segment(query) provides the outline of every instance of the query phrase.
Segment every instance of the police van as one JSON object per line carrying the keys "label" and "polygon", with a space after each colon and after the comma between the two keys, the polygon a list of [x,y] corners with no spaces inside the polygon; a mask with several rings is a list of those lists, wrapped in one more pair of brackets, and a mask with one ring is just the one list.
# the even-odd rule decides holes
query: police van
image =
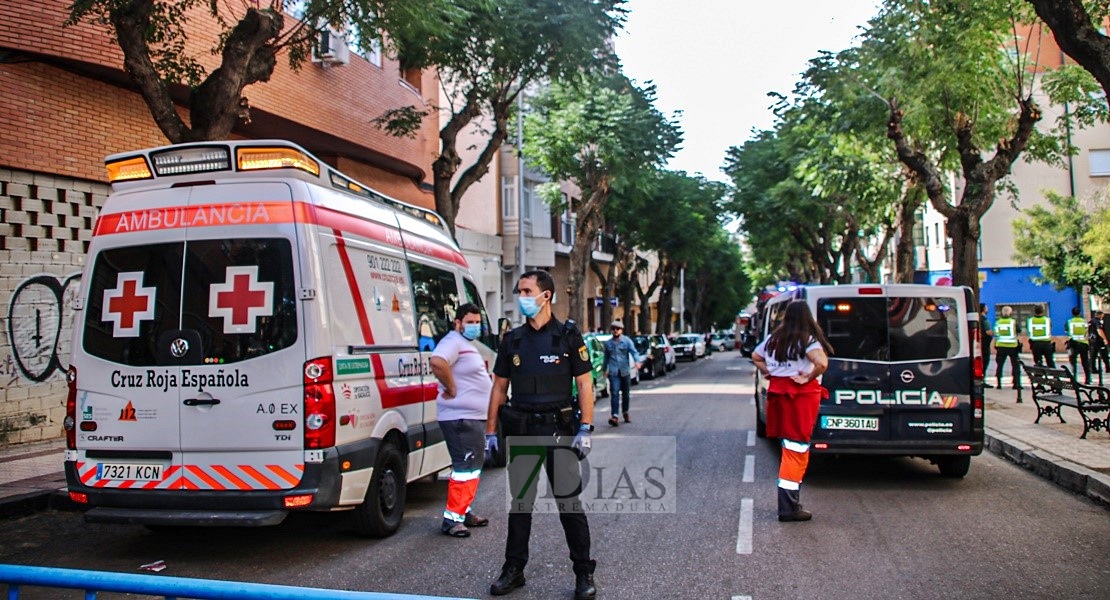
{"label": "police van", "polygon": [[[906,284],[868,285],[802,286],[768,300],[760,316],[760,332],[764,338],[778,325],[788,301],[805,300],[834,349],[821,382],[830,394],[821,404],[811,443],[812,453],[852,453],[921,456],[935,463],[945,477],[963,477],[968,472],[971,456],[981,454],[984,442],[983,361],[977,313],[970,288]],[[766,437],[766,383],[757,373],[756,400],[757,436]]]}
{"label": "police van", "polygon": [[[68,374],[66,478],[71,499],[86,507],[87,521],[165,525],[257,526],[278,524],[292,511],[352,511],[357,533],[385,537],[401,526],[408,483],[451,466],[436,414],[437,384],[429,368],[430,351],[452,327],[455,308],[464,301],[482,305],[463,256],[437,213],[382,196],[287,141],[262,140],[184,144],[110,156],[105,160],[112,190],[97,220],[75,309],[72,359]],[[485,341],[495,343],[483,312]]]}

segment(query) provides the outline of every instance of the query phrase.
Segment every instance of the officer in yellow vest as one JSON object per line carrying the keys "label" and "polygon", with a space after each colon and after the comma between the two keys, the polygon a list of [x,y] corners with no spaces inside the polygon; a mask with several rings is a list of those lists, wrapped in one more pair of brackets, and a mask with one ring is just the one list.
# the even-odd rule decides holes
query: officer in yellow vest
{"label": "officer in yellow vest", "polygon": [[1028,319],[1027,324],[1032,355],[1035,365],[1055,368],[1054,356],[1055,346],[1051,334],[1051,321],[1045,314],[1045,309],[1043,305],[1037,305],[1034,309],[1034,316]]}
{"label": "officer in yellow vest", "polygon": [[1072,317],[1067,323],[1069,359],[1073,374],[1078,376],[1077,367],[1077,357],[1083,368],[1086,384],[1090,384],[1089,358],[1088,327],[1087,321],[1081,317],[1079,307],[1073,307],[1072,312]]}
{"label": "officer in yellow vest", "polygon": [[1001,378],[1004,365],[1008,357],[1010,363],[1014,389],[1019,389],[1020,385],[1019,358],[1019,342],[1017,337],[1019,330],[1016,320],[1012,317],[1013,311],[1010,306],[1002,306],[1001,315],[994,324],[996,356],[996,379],[997,387],[1002,388]]}

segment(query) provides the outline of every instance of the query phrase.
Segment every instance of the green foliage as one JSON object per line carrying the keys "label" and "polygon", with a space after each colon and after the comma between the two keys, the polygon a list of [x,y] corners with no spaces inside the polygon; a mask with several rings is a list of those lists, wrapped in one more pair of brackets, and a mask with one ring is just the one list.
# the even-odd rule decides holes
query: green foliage
{"label": "green foliage", "polygon": [[1046,192],[1047,206],[1036,205],[1022,211],[1023,217],[1013,221],[1015,260],[1040,266],[1042,280],[1060,289],[1071,287],[1078,289],[1088,285],[1094,294],[1105,295],[1110,292],[1110,245],[1106,241],[1110,232],[1110,209],[1106,208],[1104,197],[1099,208],[1092,212],[1074,198],[1050,191]]}

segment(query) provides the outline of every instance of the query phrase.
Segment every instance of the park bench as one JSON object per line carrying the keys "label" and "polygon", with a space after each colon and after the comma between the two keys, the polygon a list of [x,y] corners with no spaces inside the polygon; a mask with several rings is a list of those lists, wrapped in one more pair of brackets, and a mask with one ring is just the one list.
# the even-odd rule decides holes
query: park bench
{"label": "park bench", "polygon": [[1110,432],[1110,388],[1080,383],[1076,380],[1073,373],[1065,367],[1052,368],[1022,364],[1022,368],[1030,377],[1032,388],[1032,397],[1038,411],[1035,423],[1039,422],[1042,416],[1053,415],[1058,417],[1061,423],[1066,423],[1061,414],[1061,407],[1066,406],[1076,409],[1083,420],[1084,428],[1080,439],[1085,439],[1089,430],[1102,430]]}

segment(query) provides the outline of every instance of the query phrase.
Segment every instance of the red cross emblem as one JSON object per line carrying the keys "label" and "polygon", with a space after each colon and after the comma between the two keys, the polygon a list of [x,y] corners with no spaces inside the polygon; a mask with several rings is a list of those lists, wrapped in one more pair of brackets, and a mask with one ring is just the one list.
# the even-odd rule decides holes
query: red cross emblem
{"label": "red cross emblem", "polygon": [[154,311],[156,287],[142,287],[143,272],[122,272],[117,274],[117,286],[113,289],[104,289],[101,321],[113,322],[113,337],[139,337],[141,321],[154,319]]}
{"label": "red cross emblem", "polygon": [[224,333],[254,333],[257,329],[257,317],[273,315],[273,282],[259,282],[258,277],[258,266],[253,266],[227,267],[225,283],[211,285],[209,297],[209,316],[224,319]]}

